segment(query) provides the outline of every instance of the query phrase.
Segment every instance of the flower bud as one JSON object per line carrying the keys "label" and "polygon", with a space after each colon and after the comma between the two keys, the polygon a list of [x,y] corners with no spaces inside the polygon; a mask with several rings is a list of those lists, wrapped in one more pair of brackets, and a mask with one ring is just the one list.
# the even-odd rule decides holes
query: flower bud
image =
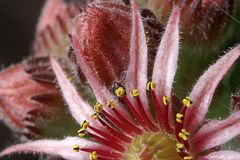
{"label": "flower bud", "polygon": [[[50,120],[57,110],[59,110],[64,104],[61,100],[60,95],[57,89],[52,85],[45,83],[39,83],[33,80],[31,76],[24,71],[27,66],[26,62],[10,67],[0,73],[0,113],[4,121],[12,130],[21,135],[22,138],[35,138],[43,134],[44,128],[39,125],[43,122],[42,120],[46,118]],[[36,67],[32,67],[32,72],[35,68],[35,73],[41,70],[44,66],[42,68]],[[42,75],[43,80],[45,75]],[[41,72],[43,73],[43,69]]]}
{"label": "flower bud", "polygon": [[167,17],[168,17],[170,11],[175,3],[181,7],[181,29],[183,32],[183,37],[188,43],[192,43],[197,46],[211,42],[211,44],[215,40],[221,35],[223,30],[227,25],[231,16],[228,16],[232,13],[233,5],[233,0],[186,0],[182,1],[176,0],[149,0],[148,3],[149,8],[153,10],[161,21]]}
{"label": "flower bud", "polygon": [[57,56],[64,56],[68,55],[66,54],[69,48],[69,40],[68,35],[70,31],[72,26],[72,22],[71,21],[74,16],[79,12],[78,8],[85,5],[83,2],[81,3],[77,1],[71,0],[72,1],[60,0],[48,0],[45,4],[40,17],[39,22],[37,26],[36,37],[34,44],[34,51],[36,55],[46,56],[51,54]]}
{"label": "flower bud", "polygon": [[[124,76],[124,71],[127,69],[129,60],[129,54],[131,26],[131,11],[129,6],[122,4],[110,2],[101,2],[99,3],[95,3],[89,4],[79,16],[75,19],[75,23],[73,28],[72,41],[73,48],[76,59],[79,65],[83,59],[98,77],[102,83],[108,86],[112,84],[113,81],[117,80],[121,81]],[[162,28],[152,13],[148,10],[142,10],[142,15],[145,20],[144,25],[148,43],[150,56],[148,57],[150,58],[154,57],[153,52],[157,47],[158,42]]]}

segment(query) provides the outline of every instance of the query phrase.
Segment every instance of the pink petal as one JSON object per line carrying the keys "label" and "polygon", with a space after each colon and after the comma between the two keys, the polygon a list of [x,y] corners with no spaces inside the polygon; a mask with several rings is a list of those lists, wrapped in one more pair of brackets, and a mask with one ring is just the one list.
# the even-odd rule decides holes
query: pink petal
{"label": "pink petal", "polygon": [[[95,72],[93,68],[87,62],[87,57],[83,56],[82,57],[78,56],[77,57],[77,62],[85,76],[87,80],[90,85],[95,96],[98,101],[99,102],[104,105],[108,102],[106,101],[115,99],[115,98],[105,85],[102,82],[98,76]],[[82,52],[80,44],[80,39],[78,39],[82,37],[78,36],[79,32],[77,27],[75,27],[74,31],[73,29],[72,39],[72,43],[74,47],[74,51],[77,52],[81,53]],[[120,111],[125,115],[127,116],[128,115],[125,110],[121,107],[118,107],[119,111]],[[112,113],[112,110],[108,107],[106,107],[107,112]],[[117,106],[122,106],[119,104],[117,104]],[[81,55],[85,55],[83,54],[78,54]],[[77,21],[76,22],[77,24]]]}
{"label": "pink petal", "polygon": [[73,151],[72,146],[75,144],[79,144],[81,148],[82,147],[89,147],[98,146],[100,145],[85,139],[81,139],[76,137],[69,137],[63,140],[39,140],[15,145],[10,147],[6,149],[0,153],[0,157],[1,157],[12,154],[13,153],[22,153],[20,152],[27,153],[25,152],[34,153],[43,153],[60,156],[69,160],[73,160],[88,159],[88,154],[84,152],[77,153]]}
{"label": "pink petal", "polygon": [[140,15],[138,7],[135,0],[131,0],[132,16],[132,26],[130,46],[130,57],[129,66],[126,74],[126,78],[125,80],[126,84],[127,92],[130,93],[132,89],[138,89],[140,94],[141,99],[143,103],[143,105],[146,109],[148,111],[149,109],[147,100],[146,95],[147,72],[147,53],[148,53],[147,49],[146,38],[143,23],[141,19],[141,15]]}
{"label": "pink petal", "polygon": [[[153,70],[152,79],[156,84],[156,93],[159,98],[159,102],[163,103],[162,102],[162,98],[163,96],[167,96],[171,97],[171,90],[174,78],[176,72],[178,55],[179,51],[179,29],[180,9],[176,7],[175,7],[172,12],[171,16],[170,17],[160,44],[156,57]],[[173,118],[172,107],[169,107],[169,124],[172,125],[173,123]]]}
{"label": "pink petal", "polygon": [[192,139],[191,144],[192,142],[193,149],[195,153],[200,153],[204,151],[218,146],[226,143],[236,136],[240,135],[240,111],[233,114],[228,118],[224,120],[218,121],[212,121],[206,124],[197,132],[196,133]]}
{"label": "pink petal", "polygon": [[80,123],[84,120],[87,120],[92,122],[94,123],[97,121],[93,121],[91,117],[91,114],[95,113],[94,112],[91,106],[84,101],[82,97],[80,97],[73,85],[70,82],[67,78],[64,72],[56,60],[52,58],[51,60],[51,64],[57,78],[58,82],[63,94],[64,98],[68,104],[70,111],[72,115],[78,123]]}
{"label": "pink petal", "polygon": [[238,152],[231,151],[225,150],[223,151],[219,151],[211,153],[208,155],[198,159],[196,160],[239,160],[240,158],[240,153]]}
{"label": "pink petal", "polygon": [[233,49],[225,55],[222,57],[203,74],[198,81],[194,87],[190,95],[191,100],[192,99],[193,103],[190,109],[187,111],[184,124],[185,128],[191,132],[194,132],[195,130],[202,121],[207,113],[214,93],[217,86],[222,79],[237,59],[239,58],[240,54],[240,45],[239,45]]}
{"label": "pink petal", "polygon": [[153,70],[152,79],[156,84],[157,85],[156,92],[158,96],[159,97],[165,96],[163,95],[170,96],[171,94],[171,90],[176,70],[177,66],[177,62],[179,50],[179,27],[180,9],[176,7],[175,7],[170,17],[160,44],[156,57]]}

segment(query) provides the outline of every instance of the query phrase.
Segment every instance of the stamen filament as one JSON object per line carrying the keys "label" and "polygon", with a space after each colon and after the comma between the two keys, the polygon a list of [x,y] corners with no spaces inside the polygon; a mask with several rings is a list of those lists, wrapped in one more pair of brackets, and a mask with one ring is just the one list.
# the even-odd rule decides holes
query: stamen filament
{"label": "stamen filament", "polygon": [[97,141],[116,150],[120,152],[124,152],[125,150],[125,148],[119,144],[117,143],[115,142],[117,141],[110,141],[103,138],[90,132],[88,132],[89,136],[90,136],[96,140]]}
{"label": "stamen filament", "polygon": [[149,118],[144,109],[141,101],[139,97],[136,97],[137,103],[137,105],[139,109],[140,113],[142,116],[144,121],[147,125],[150,130],[155,131],[156,131],[157,128],[156,127]]}
{"label": "stamen filament", "polygon": [[118,159],[122,158],[122,155],[119,153],[118,153],[111,151],[107,150],[103,150],[96,148],[80,148],[80,150],[86,152],[91,153],[95,151],[96,151],[99,157],[101,156],[104,157],[110,157],[114,159]]}
{"label": "stamen filament", "polygon": [[132,135],[135,133],[133,131],[129,129],[126,125],[120,122],[108,113],[106,111],[102,110],[102,114],[105,116],[113,123],[120,129],[127,133],[128,134]]}
{"label": "stamen filament", "polygon": [[131,102],[129,100],[124,94],[122,97],[122,98],[124,101],[126,105],[129,109],[136,119],[136,120],[143,128],[147,129],[146,126],[146,125],[143,120],[141,116],[139,114],[135,109]]}
{"label": "stamen filament", "polygon": [[128,137],[118,132],[114,129],[111,127],[105,122],[100,118],[98,119],[99,121],[103,126],[104,127],[112,134],[117,137],[121,140],[127,143],[130,143],[131,142],[131,138]]}
{"label": "stamen filament", "polygon": [[134,132],[137,134],[141,134],[142,132],[143,131],[134,125],[129,121],[115,108],[113,110],[114,112],[119,118],[121,120],[129,126],[133,131]]}
{"label": "stamen filament", "polygon": [[155,92],[155,91],[152,90],[151,93],[154,105],[153,105],[156,112],[156,113],[158,120],[160,126],[163,127],[164,123],[163,114],[163,112],[161,108]]}

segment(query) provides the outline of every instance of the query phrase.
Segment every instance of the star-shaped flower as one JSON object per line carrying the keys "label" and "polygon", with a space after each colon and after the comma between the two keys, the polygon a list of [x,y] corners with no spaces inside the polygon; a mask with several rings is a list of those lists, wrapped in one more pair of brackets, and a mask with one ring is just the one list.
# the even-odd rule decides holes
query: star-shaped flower
{"label": "star-shaped flower", "polygon": [[[51,64],[64,98],[74,119],[80,124],[80,128],[78,132],[79,137],[68,137],[63,140],[40,140],[12,146],[1,152],[1,156],[7,155],[16,152],[39,152],[62,156],[64,158],[70,160],[78,160],[82,159],[99,160],[155,160],[160,159],[177,160],[181,159],[186,160],[236,160],[240,159],[240,153],[229,150],[220,150],[219,147],[240,134],[240,111],[233,113],[225,120],[216,120],[203,123],[216,88],[218,84],[234,63],[239,59],[240,53],[240,46],[236,47],[222,57],[205,72],[197,82],[188,96],[181,101],[181,110],[174,116],[171,91],[177,64],[179,48],[179,31],[180,9],[175,6],[170,17],[157,52],[150,81],[148,78],[147,73],[148,60],[147,62],[148,51],[143,24],[136,1],[131,0],[132,18],[132,22],[130,48],[130,60],[125,79],[122,83],[115,82],[112,91],[101,83],[101,81],[86,61],[85,57],[77,57],[77,61],[89,84],[98,102],[92,107],[80,96],[75,88],[68,79],[67,75],[61,68],[60,64],[53,58],[51,58]],[[78,34],[78,29],[75,25],[72,36],[72,42],[75,53],[81,52],[79,45],[81,35]]]}

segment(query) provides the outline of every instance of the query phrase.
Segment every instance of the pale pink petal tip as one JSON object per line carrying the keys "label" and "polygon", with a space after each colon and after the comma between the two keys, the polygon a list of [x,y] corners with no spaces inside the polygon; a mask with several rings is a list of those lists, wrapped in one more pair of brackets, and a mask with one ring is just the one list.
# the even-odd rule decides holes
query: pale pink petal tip
{"label": "pale pink petal tip", "polygon": [[156,92],[160,97],[165,95],[170,96],[172,86],[177,67],[177,63],[179,50],[179,28],[180,10],[178,7],[174,7],[174,8],[170,17],[161,41],[156,57],[154,65],[152,79],[156,84],[157,85]]}
{"label": "pale pink petal tip", "polygon": [[70,81],[66,76],[64,72],[61,68],[57,61],[53,58],[51,58],[51,64],[54,72],[57,78],[57,80],[63,94],[64,98],[66,101],[69,107],[70,111],[72,115],[78,123],[80,123],[84,120],[92,121],[92,119],[90,115],[94,112],[90,106],[90,105],[85,102],[82,97],[80,97],[73,85],[72,85]]}
{"label": "pale pink petal tip", "polygon": [[144,105],[148,110],[147,104],[146,91],[145,87],[147,82],[147,60],[148,62],[147,53],[148,53],[145,33],[143,23],[141,19],[141,15],[139,11],[138,7],[135,1],[136,0],[132,0],[131,2],[132,12],[132,31],[130,45],[130,59],[129,66],[127,72],[125,81],[126,83],[126,87],[128,94],[133,89],[138,89],[140,94],[140,96]]}
{"label": "pale pink petal tip", "polygon": [[240,135],[240,111],[238,111],[230,116],[230,117],[224,120],[218,121],[212,121],[204,125],[194,136],[191,141],[192,145],[194,146],[193,149],[195,153],[200,153],[212,148],[219,146],[226,143],[235,137],[239,135]]}
{"label": "pale pink petal tip", "polygon": [[92,142],[82,139],[73,137],[69,137],[63,140],[39,140],[31,142],[15,145],[10,147],[6,149],[0,153],[0,157],[1,157],[15,153],[43,153],[53,155],[60,156],[67,159],[74,160],[84,159],[88,157],[88,154],[84,153],[86,152],[77,153],[73,152],[72,146],[75,144],[78,144],[84,147],[88,145],[92,145]]}
{"label": "pale pink petal tip", "polygon": [[198,159],[196,160],[240,160],[240,154],[239,152],[229,151],[227,150],[223,150],[225,151],[219,151],[211,153],[208,155]]}
{"label": "pale pink petal tip", "polygon": [[184,125],[184,129],[185,128],[191,132],[194,132],[199,125],[200,125],[208,111],[208,109],[212,100],[213,95],[217,87],[217,86],[234,63],[239,59],[240,53],[240,45],[239,45],[233,49],[222,57],[203,74],[198,81],[194,87],[190,95],[191,100],[192,99],[193,103],[191,107],[189,109],[186,114]]}

